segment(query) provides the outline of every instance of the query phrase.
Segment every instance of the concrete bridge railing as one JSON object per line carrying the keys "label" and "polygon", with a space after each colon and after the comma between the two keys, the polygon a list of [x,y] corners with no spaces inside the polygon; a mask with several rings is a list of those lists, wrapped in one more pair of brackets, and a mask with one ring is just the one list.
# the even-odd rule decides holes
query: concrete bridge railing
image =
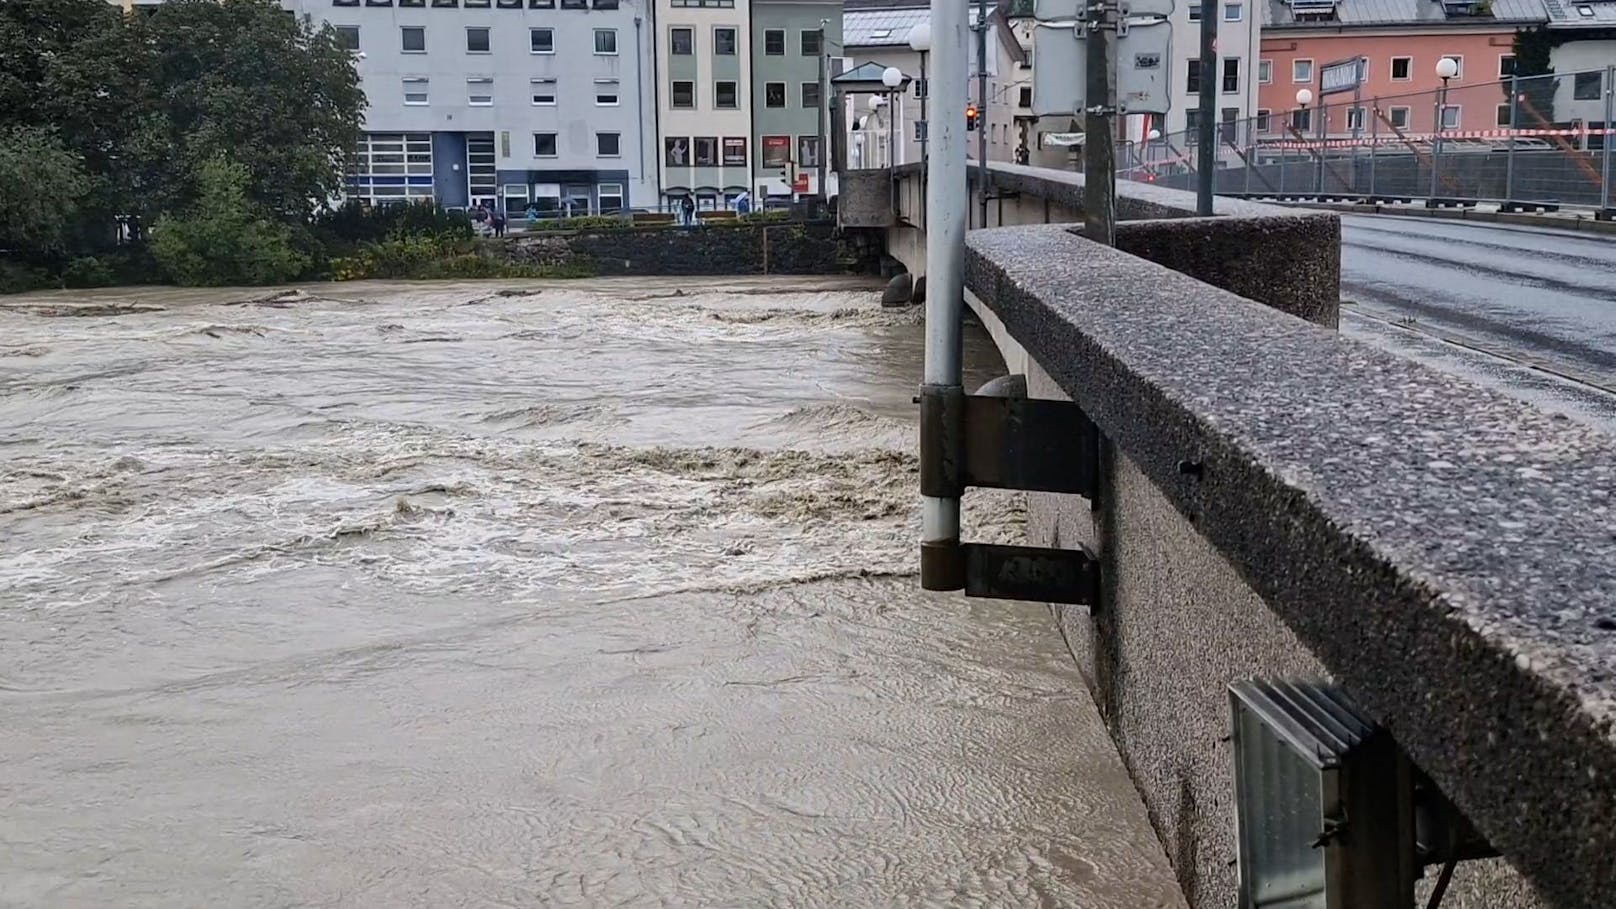
{"label": "concrete bridge railing", "polygon": [[[1227,685],[1251,677],[1323,677],[1341,685],[1506,858],[1462,863],[1446,906],[1607,906],[1616,875],[1616,439],[1335,334],[1339,229],[1335,216],[1220,199],[1217,218],[1188,218],[1194,198],[1169,189],[1123,185],[1118,250],[1086,241],[1066,224],[1080,214],[1081,179],[1072,173],[997,167],[990,228],[968,234],[967,298],[1033,397],[1076,400],[1104,434],[1096,499],[1029,493],[1029,543],[1095,551],[1104,575],[1097,608],[1061,607],[1057,614],[1193,906],[1234,906],[1237,883]],[[900,170],[889,251],[924,273],[918,173]]]}

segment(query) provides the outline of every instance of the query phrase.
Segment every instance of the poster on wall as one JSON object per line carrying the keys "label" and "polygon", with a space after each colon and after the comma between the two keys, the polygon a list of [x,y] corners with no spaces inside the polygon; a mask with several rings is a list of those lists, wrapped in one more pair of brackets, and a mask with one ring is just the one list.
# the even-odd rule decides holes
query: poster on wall
{"label": "poster on wall", "polygon": [[665,159],[667,166],[680,167],[688,166],[690,162],[690,148],[688,139],[681,137],[665,138]]}
{"label": "poster on wall", "polygon": [[727,167],[745,167],[748,161],[747,144],[747,139],[743,137],[725,137],[722,142],[722,164]]}
{"label": "poster on wall", "polygon": [[784,166],[791,163],[791,136],[763,136],[762,141],[762,158],[764,166]]}

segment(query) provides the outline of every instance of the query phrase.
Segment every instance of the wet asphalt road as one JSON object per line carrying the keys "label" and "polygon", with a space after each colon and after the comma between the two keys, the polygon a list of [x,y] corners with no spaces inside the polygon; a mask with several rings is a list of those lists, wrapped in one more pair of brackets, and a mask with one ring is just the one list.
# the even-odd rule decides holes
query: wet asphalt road
{"label": "wet asphalt road", "polygon": [[1616,433],[1616,238],[1506,225],[1343,214],[1342,219],[1342,330],[1346,333],[1528,401]]}

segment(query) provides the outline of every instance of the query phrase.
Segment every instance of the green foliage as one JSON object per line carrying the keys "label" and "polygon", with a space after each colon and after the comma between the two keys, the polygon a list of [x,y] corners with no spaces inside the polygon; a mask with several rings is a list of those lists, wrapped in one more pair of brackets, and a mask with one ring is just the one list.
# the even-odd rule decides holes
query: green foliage
{"label": "green foliage", "polygon": [[[1557,42],[1552,33],[1542,25],[1517,30],[1513,39],[1516,80],[1505,80],[1501,85],[1506,100],[1515,106],[1514,121],[1519,128],[1545,128],[1553,125],[1554,98],[1557,86],[1551,62],[1552,52]],[[1511,98],[1512,86],[1519,89],[1519,97]]]}
{"label": "green foliage", "polygon": [[628,229],[633,226],[632,221],[623,217],[612,215],[601,215],[599,216],[583,216],[568,218],[548,219],[532,222],[528,227],[528,231],[592,231]]}
{"label": "green foliage", "polygon": [[221,157],[206,162],[199,171],[200,198],[187,215],[164,217],[155,225],[151,247],[157,260],[176,283],[191,286],[280,283],[301,275],[310,262],[296,247],[292,228],[273,219],[247,196],[249,176],[246,166]]}
{"label": "green foliage", "polygon": [[351,255],[361,244],[381,242],[391,237],[427,237],[448,240],[470,240],[473,236],[471,222],[463,212],[451,212],[431,200],[382,206],[364,206],[352,203],[319,214],[313,221],[312,230],[326,250],[335,255]]}
{"label": "green foliage", "polygon": [[767,210],[763,211],[750,212],[737,218],[740,222],[748,224],[785,222],[791,220],[791,212],[780,210]]}
{"label": "green foliage", "polygon": [[85,178],[76,155],[69,151],[54,133],[46,129],[14,127],[0,131],[0,248],[22,250],[37,255],[54,254],[64,249],[68,226],[74,223],[76,205],[86,192]]}

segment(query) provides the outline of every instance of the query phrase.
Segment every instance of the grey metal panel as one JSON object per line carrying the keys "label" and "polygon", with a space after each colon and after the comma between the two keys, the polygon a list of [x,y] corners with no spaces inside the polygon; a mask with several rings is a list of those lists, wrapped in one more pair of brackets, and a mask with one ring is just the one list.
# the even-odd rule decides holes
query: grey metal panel
{"label": "grey metal panel", "polygon": [[[1334,19],[1322,22],[1297,19],[1287,0],[1272,0],[1267,5],[1266,25],[1270,26],[1303,28],[1326,27],[1333,24],[1354,25],[1399,24],[1451,22],[1456,25],[1477,25],[1490,21],[1485,17],[1450,17],[1444,12],[1442,4],[1431,0],[1340,0],[1336,7]],[[1493,0],[1491,22],[1547,22],[1548,14],[1542,0]],[[1606,0],[1595,0],[1596,9],[1601,6],[1611,11],[1612,21],[1616,21],[1616,5]]]}

